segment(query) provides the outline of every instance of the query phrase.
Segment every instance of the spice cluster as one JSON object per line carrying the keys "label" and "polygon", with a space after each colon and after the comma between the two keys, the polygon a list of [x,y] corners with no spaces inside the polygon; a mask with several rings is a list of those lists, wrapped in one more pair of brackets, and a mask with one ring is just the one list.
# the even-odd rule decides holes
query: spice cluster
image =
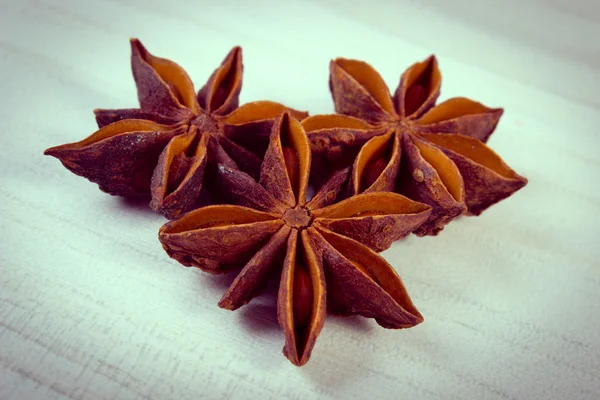
{"label": "spice cluster", "polygon": [[241,47],[234,47],[197,93],[186,71],[175,62],[152,55],[137,39],[131,40],[131,62],[140,108],[94,110],[99,129],[83,140],[46,149],[45,154],[58,158],[67,169],[99,185],[100,189],[112,195],[149,198],[150,207],[170,220],[159,229],[158,237],[167,254],[185,266],[195,267],[212,274],[233,273],[237,275],[218,305],[233,311],[258,296],[270,280],[278,280],[277,318],[285,336],[284,355],[298,367],[308,362],[327,313],[373,318],[384,328],[410,328],[424,321],[397,273],[379,253],[409,234],[436,235],[458,215],[477,215],[524,187],[528,181],[510,168],[486,143],[504,112],[460,96],[437,104],[441,86],[441,74],[434,56],[410,66],[402,75],[393,96],[378,72],[366,62],[339,58],[331,61],[329,87],[337,114],[313,115],[267,100],[239,105],[243,68]]}

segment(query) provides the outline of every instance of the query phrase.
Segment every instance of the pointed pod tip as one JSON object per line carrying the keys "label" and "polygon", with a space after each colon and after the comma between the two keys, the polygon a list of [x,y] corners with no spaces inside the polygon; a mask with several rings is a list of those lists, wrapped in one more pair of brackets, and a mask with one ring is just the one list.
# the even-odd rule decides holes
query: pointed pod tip
{"label": "pointed pod tip", "polygon": [[420,62],[415,63],[415,65],[422,64],[420,65],[430,66],[434,67],[434,68],[438,66],[438,61],[436,56],[434,55],[436,54],[431,54],[422,61]]}
{"label": "pointed pod tip", "polygon": [[179,220],[170,220],[170,221],[164,224],[159,228],[158,235],[159,241],[164,244],[164,243],[168,238],[170,235],[173,226],[178,223]]}
{"label": "pointed pod tip", "polygon": [[528,179],[525,177],[513,171],[514,175],[512,179],[513,181],[512,191],[509,196],[515,193],[525,187],[528,183]]}
{"label": "pointed pod tip", "polygon": [[242,47],[238,45],[237,45],[233,47],[232,48],[227,55],[223,63],[226,63],[232,60],[237,64],[242,62]]}
{"label": "pointed pod tip", "polygon": [[293,363],[295,366],[300,367],[304,366],[308,361],[310,359],[306,358],[304,358],[300,359],[297,363]]}
{"label": "pointed pod tip", "polygon": [[416,326],[424,322],[424,318],[419,312],[419,314],[414,316],[415,318],[413,324],[410,326],[412,327]]}
{"label": "pointed pod tip", "polygon": [[281,130],[281,126],[289,123],[291,116],[291,115],[290,111],[286,108],[281,111],[281,112],[277,117],[275,121],[274,128],[276,127]]}
{"label": "pointed pod tip", "polygon": [[57,158],[57,159],[61,159],[61,155],[63,152],[63,146],[57,146],[49,148],[45,150],[44,149],[43,155],[50,156]]}
{"label": "pointed pod tip", "polygon": [[226,298],[226,295],[224,295],[222,299],[218,302],[218,307],[220,307],[220,308],[232,311],[235,310],[235,309],[232,302],[231,303],[230,299]]}
{"label": "pointed pod tip", "polygon": [[283,352],[284,356],[294,365],[298,367],[300,367],[304,365],[309,360],[303,360],[299,359],[295,351],[289,352],[286,347],[284,347]]}
{"label": "pointed pod tip", "polygon": [[528,183],[528,179],[525,177],[519,175],[519,176],[521,179],[521,186],[520,186],[521,188],[527,185]]}
{"label": "pointed pod tip", "polygon": [[138,38],[130,38],[129,40],[132,48],[136,48],[143,47],[142,43],[141,42]]}
{"label": "pointed pod tip", "polygon": [[424,318],[423,316],[417,308],[413,306],[414,309],[413,314],[414,318],[415,316],[415,325],[418,325],[424,322]]}
{"label": "pointed pod tip", "polygon": [[340,68],[340,67],[339,63],[345,60],[346,59],[338,57],[333,59],[330,62],[330,70],[334,70],[335,69]]}
{"label": "pointed pod tip", "polygon": [[138,55],[142,56],[149,52],[147,50],[145,47],[139,39],[135,38],[130,38],[130,44],[132,55]]}
{"label": "pointed pod tip", "polygon": [[166,235],[165,230],[169,229],[168,228],[167,226],[170,222],[163,225],[159,228],[157,236],[158,236],[159,240],[159,241],[163,242],[162,241]]}

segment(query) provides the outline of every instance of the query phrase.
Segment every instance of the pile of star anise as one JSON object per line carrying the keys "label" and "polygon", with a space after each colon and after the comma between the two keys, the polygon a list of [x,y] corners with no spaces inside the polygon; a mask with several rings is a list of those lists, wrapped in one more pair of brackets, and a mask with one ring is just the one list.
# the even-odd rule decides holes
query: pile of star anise
{"label": "pile of star anise", "polygon": [[238,105],[242,82],[242,49],[235,47],[197,93],[187,73],[176,63],[150,54],[138,40],[131,40],[131,60],[140,108],[95,111],[99,129],[84,140],[47,149],[45,154],[58,158],[67,169],[98,184],[101,190],[116,196],[150,196],[150,208],[173,220],[160,228],[158,237],[168,255],[186,266],[194,266],[213,274],[234,272],[238,274],[218,305],[233,311],[258,295],[270,279],[279,279],[277,316],[285,335],[284,354],[294,365],[307,363],[327,312],[372,317],[384,328],[409,328],[423,321],[395,270],[378,254],[406,234],[437,235],[449,221],[462,214],[476,215],[525,186],[527,180],[513,171],[486,143],[503,113],[466,98],[456,97],[436,105],[442,78],[434,56],[406,69],[393,96],[377,71],[365,62],[340,58],[331,61],[329,85],[337,114],[312,116],[268,100]]}

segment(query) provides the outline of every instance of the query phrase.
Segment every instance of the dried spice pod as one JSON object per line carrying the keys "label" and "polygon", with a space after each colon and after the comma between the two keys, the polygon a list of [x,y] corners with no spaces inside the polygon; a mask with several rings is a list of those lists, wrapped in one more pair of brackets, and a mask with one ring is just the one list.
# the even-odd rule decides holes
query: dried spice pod
{"label": "dried spice pod", "polygon": [[47,149],[44,154],[58,158],[68,170],[98,184],[101,190],[113,194],[119,194],[123,196],[135,196],[148,191],[152,172],[161,153],[170,140],[186,132],[188,127],[179,125],[162,125],[149,120],[127,119],[103,127],[87,138],[80,141]]}
{"label": "dried spice pod", "polygon": [[341,315],[355,314],[373,318],[385,328],[406,328],[421,323],[422,317],[411,301],[401,280],[391,266],[376,252],[388,248],[393,241],[408,234],[428,219],[431,210],[429,206],[408,199],[396,193],[367,193],[333,204],[347,181],[349,169],[338,171],[308,202],[306,193],[311,166],[311,155],[307,136],[301,124],[287,112],[277,118],[273,128],[258,182],[242,171],[219,165],[219,181],[238,205],[214,205],[198,209],[164,225],[159,232],[159,239],[167,253],[184,265],[197,267],[209,273],[222,273],[238,269],[237,276],[219,303],[220,307],[235,310],[259,294],[269,279],[280,277],[277,309],[278,321],[285,334],[284,354],[295,365],[303,365],[308,361],[323,324],[327,307]]}
{"label": "dried spice pod", "polygon": [[128,196],[151,196],[151,208],[171,219],[194,207],[197,202],[206,177],[205,171],[208,165],[222,164],[245,171],[257,179],[273,122],[282,111],[288,110],[299,118],[306,117],[306,113],[289,109],[278,103],[267,101],[257,101],[238,107],[243,71],[241,47],[234,47],[196,95],[191,79],[183,68],[172,61],[152,55],[137,39],[131,39],[131,62],[140,108],[136,109],[95,110],[99,130],[84,140],[48,149],[44,153],[58,158],[69,170],[98,184],[102,190],[113,195]]}
{"label": "dried spice pod", "polygon": [[[329,83],[336,111],[341,114],[363,120],[364,126],[355,121],[353,128],[360,133],[361,145],[353,162],[348,195],[394,190],[412,199],[431,205],[432,211],[429,220],[414,232],[419,235],[435,235],[453,218],[465,212],[476,215],[525,186],[528,180],[519,175],[504,163],[499,156],[484,144],[495,129],[504,110],[491,108],[465,98],[453,98],[435,106],[441,88],[441,76],[435,56],[414,64],[402,74],[399,85],[392,97],[385,83],[376,70],[365,62],[339,58],[331,62]],[[314,153],[322,152],[319,142],[326,143],[336,137],[336,129],[346,128],[347,122],[326,117],[313,116],[308,118],[311,132],[323,132],[310,142]],[[356,147],[349,141],[338,141],[340,154],[345,151],[354,154]]]}

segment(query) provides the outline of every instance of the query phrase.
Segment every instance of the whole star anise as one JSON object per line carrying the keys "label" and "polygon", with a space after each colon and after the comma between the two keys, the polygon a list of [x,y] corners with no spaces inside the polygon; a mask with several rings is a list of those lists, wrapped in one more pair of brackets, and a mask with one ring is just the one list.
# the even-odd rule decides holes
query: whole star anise
{"label": "whole star anise", "polygon": [[279,322],[285,334],[284,355],[297,366],[307,362],[323,324],[326,310],[343,315],[355,314],[374,318],[382,326],[388,328],[406,328],[421,323],[422,317],[411,301],[401,280],[391,266],[375,252],[389,247],[391,242],[408,234],[428,218],[431,208],[395,193],[375,193],[361,194],[332,205],[347,180],[348,169],[337,172],[309,202],[306,195],[311,163],[311,155],[306,135],[300,123],[286,112],[276,120],[262,166],[259,183],[243,172],[219,164],[219,179],[239,205],[217,205],[200,208],[164,225],[159,231],[159,239],[169,255],[184,265],[197,267],[210,273],[218,274],[242,268],[219,303],[220,307],[233,310],[247,303],[262,290],[269,279],[280,275],[277,312]]}
{"label": "whole star anise", "polygon": [[[131,39],[131,63],[140,105],[138,109],[95,110],[97,123],[100,129],[84,140],[47,149],[44,154],[56,157],[72,172],[99,184],[100,189],[110,194],[130,197],[151,194],[151,208],[172,219],[194,206],[201,194],[207,162],[214,165],[218,163],[233,168],[240,168],[257,178],[273,121],[286,107],[278,103],[267,101],[252,102],[238,108],[240,91],[242,86],[242,49],[234,47],[196,95],[192,81],[182,67],[172,61],[154,56],[136,39]],[[291,110],[296,116],[301,117],[308,114]]]}
{"label": "whole star anise", "polygon": [[432,207],[431,217],[415,233],[419,235],[436,234],[452,219],[466,211],[470,214],[478,215],[493,204],[507,197],[527,184],[527,180],[515,172],[492,150],[484,144],[494,130],[502,114],[503,109],[492,109],[466,98],[452,98],[434,107],[440,93],[441,76],[435,57],[431,56],[427,60],[415,64],[403,73],[393,98],[381,76],[368,64],[361,61],[337,58],[330,64],[330,88],[338,115],[308,117],[303,123],[308,133],[313,151],[321,163],[329,162],[335,168],[354,162],[349,188],[350,194],[380,191],[396,191]]}

